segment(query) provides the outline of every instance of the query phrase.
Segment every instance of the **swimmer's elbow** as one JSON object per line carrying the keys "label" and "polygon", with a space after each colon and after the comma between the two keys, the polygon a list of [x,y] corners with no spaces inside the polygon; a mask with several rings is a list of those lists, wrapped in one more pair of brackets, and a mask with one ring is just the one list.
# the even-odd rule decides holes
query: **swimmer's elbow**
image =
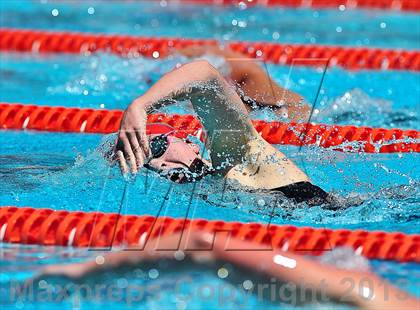
{"label": "swimmer's elbow", "polygon": [[218,79],[222,76],[220,74],[208,61],[204,60],[197,60],[186,64],[181,67],[185,70],[187,74],[195,80],[207,81],[211,80]]}

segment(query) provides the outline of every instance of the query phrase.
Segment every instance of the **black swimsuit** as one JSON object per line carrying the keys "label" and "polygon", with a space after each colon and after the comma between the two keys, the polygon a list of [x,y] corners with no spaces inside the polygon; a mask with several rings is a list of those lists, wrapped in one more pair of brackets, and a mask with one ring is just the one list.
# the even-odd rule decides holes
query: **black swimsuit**
{"label": "black swimsuit", "polygon": [[314,206],[329,203],[329,199],[330,195],[319,187],[307,181],[303,181],[272,189],[271,192],[280,192],[286,197],[293,200],[298,203],[305,202],[312,206]]}

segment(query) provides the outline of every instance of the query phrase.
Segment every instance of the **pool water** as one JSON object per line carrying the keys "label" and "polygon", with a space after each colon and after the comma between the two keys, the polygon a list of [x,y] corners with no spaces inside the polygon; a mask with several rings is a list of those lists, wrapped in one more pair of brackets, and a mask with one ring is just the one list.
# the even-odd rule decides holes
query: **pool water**
{"label": "pool water", "polygon": [[251,7],[233,7],[171,4],[164,1],[85,1],[81,2],[67,1],[35,1],[16,0],[1,2],[1,24],[8,27],[30,28],[129,34],[147,36],[161,36],[215,38],[223,41],[233,40],[269,41],[292,43],[319,44],[331,44],[359,46],[393,47],[397,48],[418,49],[420,45],[418,38],[420,30],[417,14],[408,12],[364,10],[344,10],[340,9],[324,10]]}
{"label": "pool water", "polygon": [[[278,148],[303,168],[315,184],[346,199],[349,206],[338,211],[294,206],[287,201],[280,206],[268,194],[252,194],[227,188],[225,192],[220,181],[205,177],[193,190],[192,184],[176,185],[145,171],[126,184],[117,168],[108,166],[98,148],[105,137],[101,135],[0,131],[0,205],[11,205],[73,210],[162,215],[232,221],[289,224],[301,226],[378,230],[419,233],[420,169],[418,154],[354,154],[310,147],[282,146]],[[300,10],[252,8],[214,8],[203,6],[182,6],[144,2],[37,2],[3,1],[1,5],[1,26],[160,36],[211,37],[221,40],[259,40],[285,42],[349,45],[363,45],[396,48],[418,49],[420,30],[417,14],[375,11]],[[37,55],[2,53],[0,57],[0,101],[56,106],[123,109],[163,74],[188,59],[178,55],[156,60],[141,58],[127,59],[101,53],[89,56],[69,55]],[[399,71],[348,71],[337,68],[328,69],[318,100],[314,103],[321,74],[312,68],[294,68],[290,75],[290,67],[267,64],[268,73],[280,84],[302,94],[309,103],[315,105],[316,112],[311,120],[320,123],[410,129],[419,129],[420,73]],[[210,309],[222,306],[227,309],[278,308],[278,304],[249,294],[245,296],[238,285],[217,277],[218,265],[205,268],[194,266],[181,270],[160,266],[147,266],[125,273],[107,275],[98,282],[115,285],[122,290],[121,296],[127,297],[127,282],[147,289],[143,299],[134,303],[125,299],[114,303],[111,299],[89,300],[75,293],[60,306],[70,309],[112,307],[118,309],[176,307],[180,309]],[[98,253],[81,249],[51,248],[2,244],[0,250],[0,298],[5,308],[54,309],[57,303],[23,301],[7,303],[11,282],[27,280],[45,265],[93,259]],[[420,296],[418,284],[419,265],[379,261],[371,261],[372,270],[412,294]],[[225,289],[213,294],[199,291],[208,283]],[[170,113],[191,113],[188,105],[167,108]],[[252,113],[253,118],[274,119],[269,110]],[[235,270],[239,283],[248,277],[242,270]],[[126,185],[127,195],[121,207],[121,196]],[[168,201],[163,196],[170,190]],[[284,303],[281,308],[292,307]]]}

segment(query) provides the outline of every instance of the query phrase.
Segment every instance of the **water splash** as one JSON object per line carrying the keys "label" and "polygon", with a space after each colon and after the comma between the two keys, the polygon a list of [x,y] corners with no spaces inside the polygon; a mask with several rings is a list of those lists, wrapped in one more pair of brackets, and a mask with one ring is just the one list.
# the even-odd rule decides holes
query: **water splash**
{"label": "water splash", "polygon": [[328,105],[316,112],[312,121],[318,122],[322,122],[330,124],[336,124],[362,126],[383,127],[418,128],[419,116],[417,111],[401,108],[397,110],[393,110],[391,102],[386,100],[378,99],[370,97],[360,89],[356,88],[348,91],[334,100]]}
{"label": "water splash", "polygon": [[355,270],[361,272],[370,272],[370,267],[369,260],[362,256],[356,254],[351,248],[343,247],[337,247],[330,251],[325,253],[317,259],[318,261],[325,265],[334,266],[343,269],[351,270]]}

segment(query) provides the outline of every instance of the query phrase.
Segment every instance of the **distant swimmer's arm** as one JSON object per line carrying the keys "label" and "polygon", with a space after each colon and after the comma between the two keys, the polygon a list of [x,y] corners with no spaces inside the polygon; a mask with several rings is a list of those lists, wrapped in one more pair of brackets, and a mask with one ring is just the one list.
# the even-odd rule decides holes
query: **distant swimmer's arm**
{"label": "distant swimmer's arm", "polygon": [[263,68],[259,65],[258,60],[252,59],[246,55],[232,50],[228,48],[224,48],[217,45],[206,45],[202,46],[192,46],[176,51],[179,53],[188,57],[199,57],[207,54],[211,54],[223,57],[228,62],[230,69],[230,76],[241,88],[245,96],[249,97],[261,105],[272,107],[279,111],[282,111],[277,109],[283,106],[287,108],[287,113],[290,120],[297,121],[306,121],[310,110],[309,106],[305,103],[303,97],[296,93],[282,87],[275,82]]}
{"label": "distant swimmer's arm", "polygon": [[149,155],[148,145],[145,127],[148,113],[153,112],[156,108],[176,100],[190,100],[196,112],[208,134],[213,165],[218,166],[225,164],[230,165],[240,161],[246,150],[244,146],[253,138],[259,137],[247,116],[247,111],[241,100],[235,91],[207,61],[196,61],[180,67],[166,74],[158,81],[143,95],[135,100],[124,113],[118,138],[117,152],[121,168],[124,173],[128,171],[128,161],[134,174]]}
{"label": "distant swimmer's arm", "polygon": [[246,96],[251,98],[261,105],[274,108],[274,112],[278,111],[282,113],[282,108],[286,108],[287,113],[286,117],[293,121],[307,121],[310,109],[308,105],[304,101],[303,97],[296,93],[280,86],[257,64],[255,64],[248,66],[240,66],[241,68],[237,70],[242,70],[242,79],[238,83]]}

